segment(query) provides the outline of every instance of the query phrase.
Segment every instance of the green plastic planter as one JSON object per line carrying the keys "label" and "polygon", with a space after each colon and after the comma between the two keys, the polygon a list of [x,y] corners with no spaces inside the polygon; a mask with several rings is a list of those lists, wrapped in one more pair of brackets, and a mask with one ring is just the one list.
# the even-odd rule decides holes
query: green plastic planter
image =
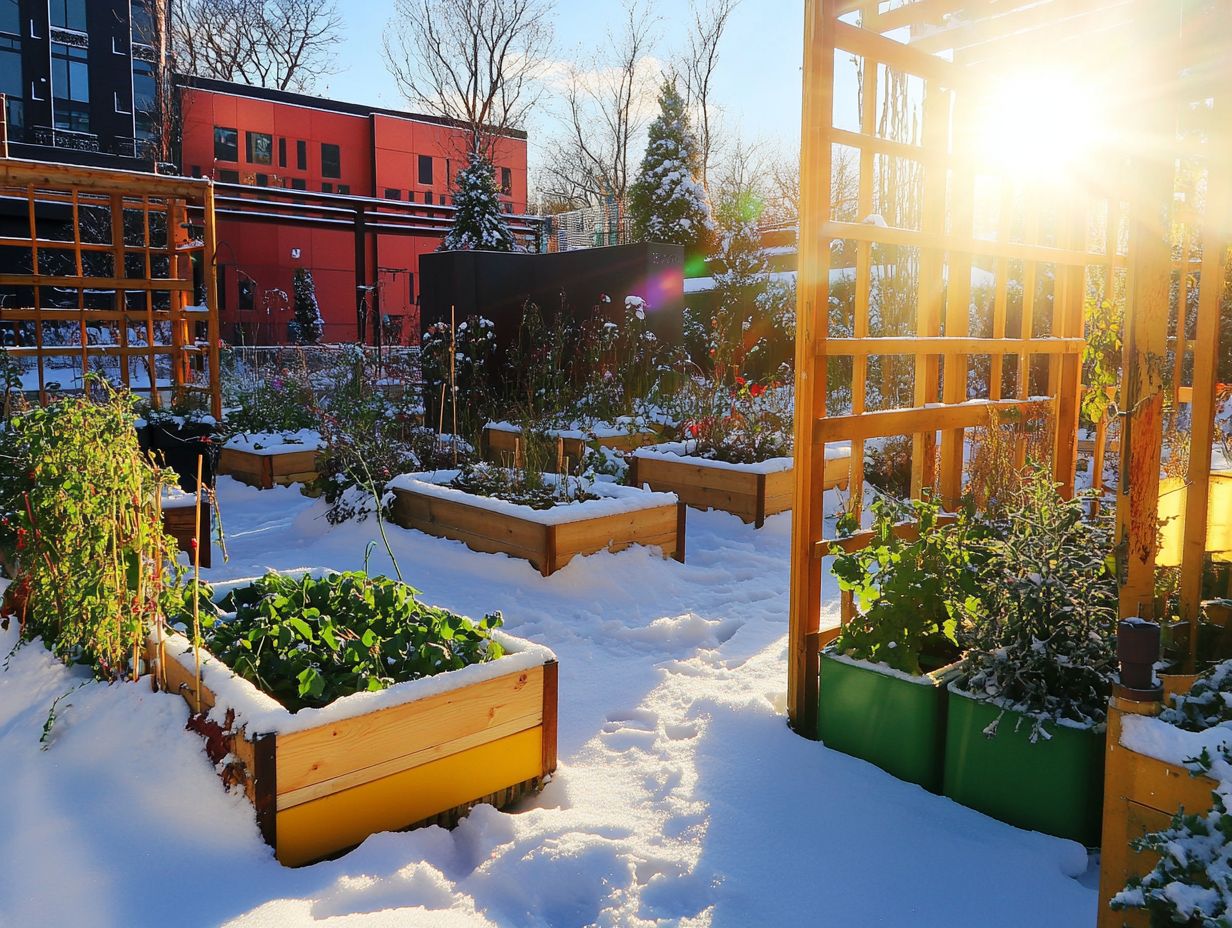
{"label": "green plastic planter", "polygon": [[988,738],[983,731],[1000,713],[999,707],[950,690],[944,768],[944,794],[964,805],[1018,827],[1072,839],[1092,848],[1100,842],[1105,735],[1103,729],[1078,729],[1050,724],[1051,739],[1031,743],[1029,722],[1014,730],[1022,714],[1006,710],[994,738]]}
{"label": "green plastic planter", "polygon": [[944,685],[957,664],[921,677],[906,679],[892,671],[838,657],[831,651],[822,651],[820,671],[818,734],[827,747],[869,761],[896,777],[939,793],[942,785],[946,705]]}

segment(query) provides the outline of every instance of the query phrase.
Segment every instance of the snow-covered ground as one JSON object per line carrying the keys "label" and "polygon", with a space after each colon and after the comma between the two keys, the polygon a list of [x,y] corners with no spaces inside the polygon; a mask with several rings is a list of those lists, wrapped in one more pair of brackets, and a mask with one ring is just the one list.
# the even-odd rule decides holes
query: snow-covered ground
{"label": "snow-covered ground", "polygon": [[[1096,916],[1095,875],[1081,846],[1003,825],[788,731],[785,721],[789,514],[771,517],[760,532],[725,513],[689,511],[687,564],[661,559],[644,549],[580,558],[546,580],[524,561],[471,552],[458,543],[388,527],[402,570],[430,601],[473,615],[501,608],[509,632],[550,646],[560,657],[560,770],[541,795],[506,814],[480,806],[457,829],[380,834],[339,860],[293,871],[280,867],[260,839],[247,800],[225,794],[195,734],[184,731],[186,704],[140,685],[85,686],[61,702],[50,748],[42,752],[38,741],[52,701],[78,682],[38,647],[23,647],[0,673],[0,908],[0,926],[222,925],[274,926],[667,925],[696,926],[1089,926]],[[323,506],[286,487],[261,492],[221,477],[219,489],[231,560],[206,573],[213,580],[252,576],[269,567],[361,568],[376,523],[328,527]],[[388,559],[378,544],[370,567],[387,571]],[[0,632],[0,649],[7,654],[16,637]]]}

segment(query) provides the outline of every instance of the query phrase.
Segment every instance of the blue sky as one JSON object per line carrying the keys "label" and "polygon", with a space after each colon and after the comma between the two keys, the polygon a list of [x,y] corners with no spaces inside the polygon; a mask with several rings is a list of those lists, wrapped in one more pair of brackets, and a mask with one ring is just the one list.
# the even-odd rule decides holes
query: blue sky
{"label": "blue sky", "polygon": [[[799,143],[803,0],[743,0],[733,15],[721,48],[721,58],[716,76],[715,99],[723,109],[723,125],[728,131],[737,130],[746,141],[763,140],[769,146],[794,151]],[[394,107],[405,105],[384,66],[380,43],[392,10],[392,2],[342,2],[338,5],[346,24],[346,35],[338,57],[343,71],[324,80],[319,90],[324,95],[347,101]],[[602,46],[609,26],[616,26],[623,14],[619,2],[584,0],[557,0],[554,16],[556,32],[555,56],[563,60],[588,59]],[[654,12],[659,18],[655,56],[668,61],[685,45],[690,16],[688,0],[652,0]],[[545,110],[530,124],[530,157],[532,168],[542,156],[542,148],[557,125]]]}

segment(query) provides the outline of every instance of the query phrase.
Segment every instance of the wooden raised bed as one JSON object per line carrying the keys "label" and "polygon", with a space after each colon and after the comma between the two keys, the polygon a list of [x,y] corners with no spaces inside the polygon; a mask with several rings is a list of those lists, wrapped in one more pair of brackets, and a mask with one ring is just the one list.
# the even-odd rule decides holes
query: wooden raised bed
{"label": "wooden raised bed", "polygon": [[[168,497],[164,497],[161,504],[164,530],[175,539],[180,550],[192,554],[192,541],[196,534],[196,498],[194,494],[184,494]],[[201,505],[201,528],[200,536],[197,540],[200,553],[200,565],[205,568],[211,567],[212,535],[212,508],[207,499],[203,499]]]}
{"label": "wooden raised bed", "polygon": [[[182,695],[193,714],[188,725],[206,738],[206,749],[216,764],[228,761],[219,773],[228,786],[241,786],[254,807],[261,834],[284,866],[299,866],[344,852],[375,833],[433,824],[452,826],[476,804],[489,803],[500,808],[538,789],[556,766],[557,716],[557,663],[550,651],[501,634],[509,653],[497,661],[395,686],[381,693],[346,697],[325,708],[291,714],[203,652],[201,706],[197,706],[193,655],[185,637],[171,636],[164,645],[165,661],[159,670],[157,642],[151,641],[146,654],[164,690]],[[336,713],[343,703],[357,699],[372,710]],[[245,709],[229,703],[243,703],[258,721],[246,721]],[[313,714],[323,717],[320,724],[312,724]],[[508,673],[493,673],[504,664]]]}
{"label": "wooden raised bed", "polygon": [[217,473],[231,476],[243,483],[262,489],[299,483],[308,484],[318,479],[317,464],[319,450],[315,444],[307,445],[279,442],[276,436],[271,438],[269,447],[253,447],[257,442],[249,441],[237,447],[229,443],[222,448]]}
{"label": "wooden raised bed", "polygon": [[[733,465],[684,454],[686,443],[673,443],[634,450],[630,463],[629,482],[636,486],[648,485],[652,490],[673,492],[688,506],[726,511],[759,528],[764,525],[766,517],[792,509],[794,499],[794,470],[789,459],[782,458],[753,465]],[[826,450],[825,488],[846,487],[849,479],[850,465],[849,448],[831,447]]]}
{"label": "wooden raised bed", "polygon": [[605,499],[571,504],[543,511],[506,503],[497,503],[443,486],[456,472],[442,471],[435,474],[406,474],[389,484],[394,494],[391,518],[398,525],[439,537],[462,541],[473,550],[489,553],[502,553],[526,559],[546,577],[565,566],[574,558],[606,550],[616,552],[637,544],[659,548],[664,556],[683,562],[685,555],[685,507],[672,496],[608,484],[595,484],[594,492],[631,503],[626,510],[613,512]]}
{"label": "wooden raised bed", "polygon": [[[1135,751],[1121,744],[1126,717],[1137,715],[1154,716],[1162,709],[1162,703],[1137,701],[1122,695],[1114,695],[1110,702],[1108,715],[1102,828],[1098,928],[1149,928],[1149,913],[1139,910],[1112,911],[1109,907],[1110,899],[1125,887],[1131,875],[1143,876],[1156,864],[1156,854],[1134,852],[1129,843],[1149,833],[1165,829],[1180,807],[1190,814],[1204,814],[1210,811],[1213,791],[1219,784],[1207,776],[1194,776],[1185,768]],[[1164,700],[1189,688],[1186,684],[1176,688],[1164,676]]]}
{"label": "wooden raised bed", "polygon": [[[568,432],[561,434],[549,430],[547,435],[555,438],[557,448],[556,459],[563,465],[568,460],[571,469],[576,470],[592,440],[597,440],[600,446],[619,452],[629,452],[660,441],[660,435],[653,431],[632,432],[612,430],[601,430],[591,438]],[[506,466],[522,467],[521,452],[521,430],[511,425],[494,423],[485,426],[483,434],[483,448],[486,459]]]}

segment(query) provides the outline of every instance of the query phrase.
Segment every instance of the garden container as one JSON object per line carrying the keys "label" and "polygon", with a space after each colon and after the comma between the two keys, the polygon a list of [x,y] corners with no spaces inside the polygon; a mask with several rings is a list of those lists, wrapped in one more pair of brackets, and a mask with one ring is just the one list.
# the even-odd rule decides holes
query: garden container
{"label": "garden container", "polygon": [[[1031,721],[1020,713],[1001,709],[994,704],[972,698],[950,687],[948,695],[943,793],[955,801],[1015,826],[1078,841],[1087,846],[1099,845],[1105,741],[1103,726],[1082,729],[1051,723],[1046,727],[1051,737],[1030,742]],[[1001,715],[996,737],[988,737],[984,730]]]}
{"label": "garden container", "polygon": [[556,767],[557,725],[557,663],[548,649],[496,633],[507,654],[498,660],[395,685],[384,691],[344,696],[322,709],[302,709],[293,715],[203,650],[199,706],[193,649],[187,639],[177,634],[147,643],[147,659],[163,689],[184,698],[193,714],[188,725],[204,737],[206,749],[228,788],[241,791],[253,805],[260,833],[283,865],[298,866],[343,853],[372,834],[430,824],[453,825],[476,804],[488,803],[501,808],[539,789]]}
{"label": "garden container", "polygon": [[[618,452],[629,452],[659,440],[658,432],[650,430],[631,431],[613,426],[606,426],[583,432],[575,429],[550,429],[545,432],[548,439],[555,441],[557,455],[563,467],[567,461],[570,472],[580,471],[587,449],[595,442],[601,447]],[[496,463],[522,467],[521,452],[522,428],[506,421],[485,424],[483,435],[483,446],[485,458]]]}
{"label": "garden container", "polygon": [[873,763],[894,776],[936,792],[941,792],[945,741],[946,695],[944,687],[960,665],[954,664],[923,676],[912,676],[878,664],[857,661],[828,650],[821,653],[818,725],[818,735],[826,746]]}
{"label": "garden container", "polygon": [[272,433],[234,436],[223,445],[218,462],[217,471],[258,489],[266,489],[298,483],[311,484],[318,479],[318,463],[323,443],[319,434],[305,430],[287,435]]}
{"label": "garden container", "polygon": [[185,492],[195,493],[198,457],[202,458],[202,479],[207,487],[213,487],[215,483],[216,447],[211,440],[217,427],[212,424],[196,422],[182,422],[172,421],[155,421],[149,425],[151,450],[155,453],[155,457],[177,474],[180,486]]}
{"label": "garden container", "polygon": [[[792,457],[781,457],[750,464],[737,464],[700,457],[690,453],[694,442],[676,442],[650,446],[634,451],[630,462],[629,483],[636,486],[648,486],[653,490],[675,493],[686,505],[701,509],[715,509],[731,513],[760,529],[768,516],[789,510],[793,507],[795,487]],[[845,445],[834,445],[826,448],[824,488],[846,487],[850,470],[850,448]]]}
{"label": "garden container", "polygon": [[663,556],[685,561],[685,507],[673,495],[596,482],[590,489],[601,498],[562,505],[543,510],[470,493],[448,486],[457,470],[400,475],[387,485],[394,494],[390,518],[395,524],[439,537],[462,541],[473,550],[526,559],[546,577],[565,566],[571,559],[605,550],[617,552],[636,544],[659,549]]}

